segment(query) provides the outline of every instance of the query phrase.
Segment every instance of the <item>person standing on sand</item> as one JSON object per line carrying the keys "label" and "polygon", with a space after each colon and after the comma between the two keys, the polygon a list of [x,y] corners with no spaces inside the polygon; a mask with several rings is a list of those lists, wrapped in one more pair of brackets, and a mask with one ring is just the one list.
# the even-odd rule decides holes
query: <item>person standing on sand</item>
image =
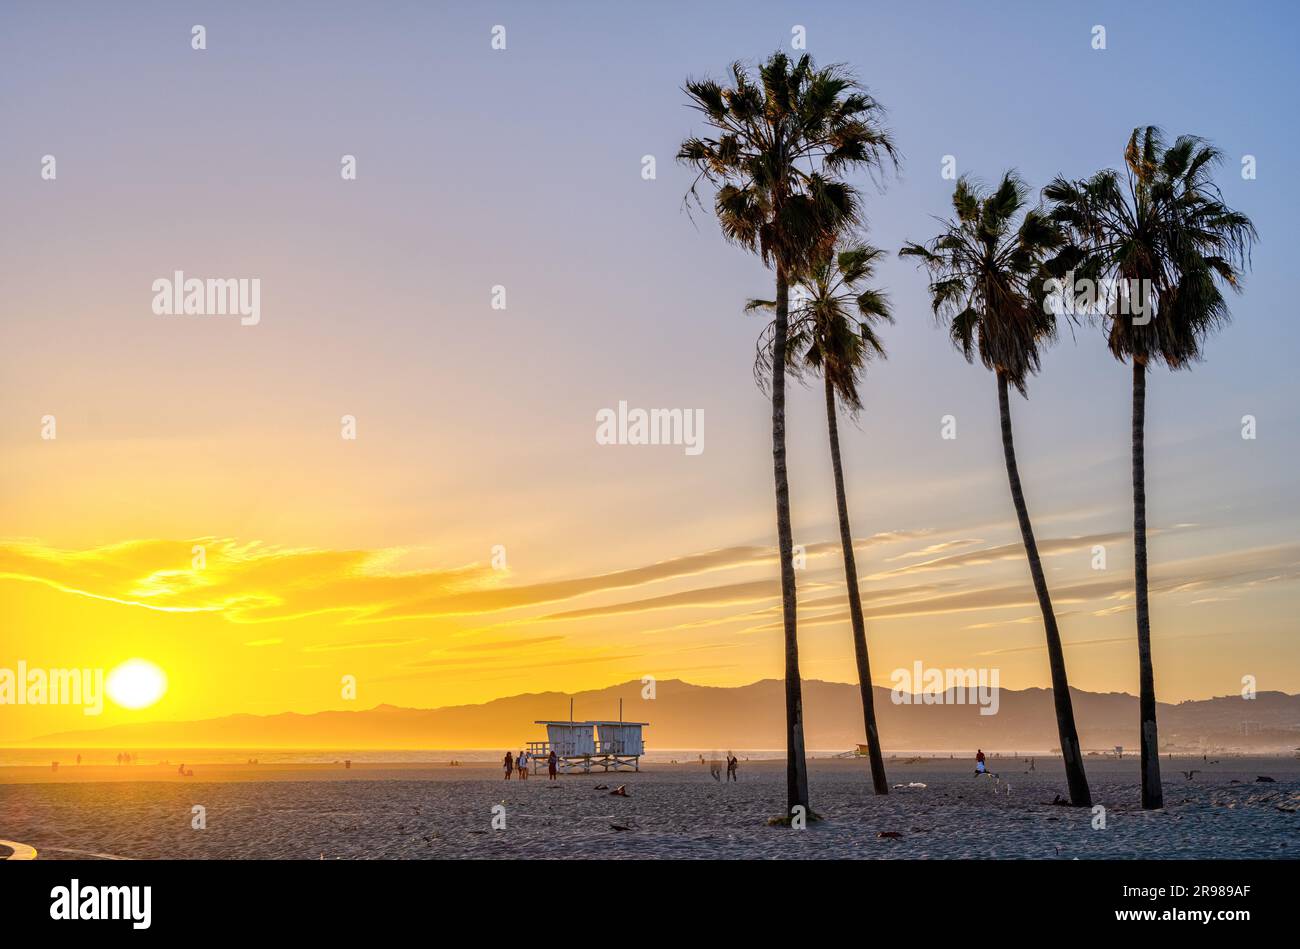
{"label": "person standing on sand", "polygon": [[548,770],[549,780],[557,780],[557,757],[553,748],[548,755]]}
{"label": "person standing on sand", "polygon": [[976,762],[976,773],[986,773],[986,761],[985,756],[981,749],[977,749]]}
{"label": "person standing on sand", "polygon": [[504,777],[507,781],[511,778],[514,767],[513,755],[508,750],[504,758]]}
{"label": "person standing on sand", "polygon": [[728,781],[734,782],[738,781],[737,774],[738,764],[738,760],[733,754],[729,752],[727,766],[727,777]]}
{"label": "person standing on sand", "polygon": [[516,760],[516,764],[519,774],[520,780],[527,780],[529,773],[529,756],[522,750]]}

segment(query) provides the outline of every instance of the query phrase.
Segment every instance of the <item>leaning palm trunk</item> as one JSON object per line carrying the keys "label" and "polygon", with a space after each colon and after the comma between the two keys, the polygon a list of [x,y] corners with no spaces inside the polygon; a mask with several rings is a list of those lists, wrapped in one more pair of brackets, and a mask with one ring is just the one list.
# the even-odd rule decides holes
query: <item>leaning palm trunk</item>
{"label": "leaning palm trunk", "polygon": [[1091,806],[1091,797],[1086,778],[1074,717],[1061,641],[1020,481],[1015,454],[1008,397],[1008,380],[1002,372],[997,373],[1003,447],[1012,498],[1015,507],[1035,589],[1044,621],[1056,716],[1071,803],[1075,806]]}
{"label": "leaning palm trunk", "polygon": [[1159,761],[1154,681],[1151,649],[1148,595],[1144,444],[1146,365],[1142,360],[1133,359],[1132,443],[1132,472],[1134,507],[1134,550],[1137,636],[1139,660],[1140,694],[1139,698],[1141,767],[1141,796],[1143,809],[1158,809],[1164,807]]}
{"label": "leaning palm trunk", "polygon": [[864,622],[848,513],[838,432],[835,389],[830,376],[828,372],[824,376],[829,439],[837,502],[839,525],[856,659],[873,784],[876,794],[883,795],[888,794],[888,786],[878,734]]}
{"label": "leaning palm trunk", "polygon": [[796,590],[793,560],[793,543],[786,458],[784,373],[788,328],[788,281],[784,266],[778,263],[773,344],[772,409],[773,454],[785,645],[785,684],[787,731],[787,816],[792,815],[794,806],[804,807],[806,817],[809,807],[796,618]]}

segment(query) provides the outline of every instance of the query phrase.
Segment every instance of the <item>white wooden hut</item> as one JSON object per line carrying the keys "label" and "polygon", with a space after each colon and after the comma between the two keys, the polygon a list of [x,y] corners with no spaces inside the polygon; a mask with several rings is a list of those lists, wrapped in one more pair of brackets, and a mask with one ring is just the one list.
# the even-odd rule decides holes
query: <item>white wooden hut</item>
{"label": "white wooden hut", "polygon": [[601,756],[606,770],[620,770],[624,768],[639,770],[639,758],[644,752],[644,744],[642,728],[650,724],[645,722],[633,722],[597,720],[592,723],[595,727],[597,736],[596,746],[597,754]]}
{"label": "white wooden hut", "polygon": [[558,721],[542,720],[535,723],[545,725],[547,729],[547,743],[530,743],[530,745],[545,745],[544,758],[553,749],[559,757],[576,757],[593,755],[596,750],[591,722]]}

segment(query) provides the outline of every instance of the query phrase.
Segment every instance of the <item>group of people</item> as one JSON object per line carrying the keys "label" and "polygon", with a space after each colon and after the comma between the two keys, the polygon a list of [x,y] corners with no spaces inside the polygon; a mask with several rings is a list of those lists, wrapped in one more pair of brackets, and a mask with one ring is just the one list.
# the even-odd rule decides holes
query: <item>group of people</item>
{"label": "group of people", "polygon": [[[505,780],[510,780],[512,776],[516,774],[520,780],[527,780],[531,762],[536,758],[522,750],[515,755],[508,751],[505,755],[503,761]],[[548,767],[548,774],[549,780],[557,780],[558,762],[556,752],[552,749],[546,759]]]}

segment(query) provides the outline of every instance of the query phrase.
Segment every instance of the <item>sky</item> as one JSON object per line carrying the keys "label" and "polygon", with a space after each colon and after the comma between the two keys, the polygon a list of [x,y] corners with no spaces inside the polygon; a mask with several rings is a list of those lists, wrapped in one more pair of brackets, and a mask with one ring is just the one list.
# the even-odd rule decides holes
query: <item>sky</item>
{"label": "sky", "polygon": [[[930,315],[924,275],[892,251],[935,234],[953,190],[942,163],[990,181],[1014,166],[1033,186],[1119,164],[1131,128],[1148,124],[1209,137],[1227,156],[1216,177],[1228,202],[1251,216],[1261,236],[1231,323],[1191,372],[1156,371],[1148,384],[1147,463],[1156,691],[1162,702],[1238,693],[1248,675],[1263,689],[1300,691],[1294,632],[1300,564],[1294,302],[1289,255],[1297,212],[1293,5],[937,3],[922,9],[877,3],[129,4],[14,4],[0,12],[0,208],[0,667],[109,668],[135,656],[157,663],[169,677],[165,698],[145,710],[106,707],[98,723],[396,705],[434,707],[532,691],[584,689],[651,676],[728,687],[782,674],[768,407],[751,374],[758,320],[742,304],[771,292],[772,273],[720,237],[711,215],[683,207],[693,174],[672,160],[682,139],[703,131],[681,84],[791,45],[798,25],[818,63],[844,62],[885,107],[903,162],[879,189],[863,178],[869,241],[891,251],[878,273],[898,318],[863,388],[864,413],[840,429],[876,685],[918,660],[933,667],[997,667],[1005,688],[1049,685],[1042,630],[1006,486],[993,375],[960,359]],[[1013,411],[1021,470],[1076,688],[1136,692],[1129,454],[1130,375],[1087,327],[1062,337]],[[821,395],[794,386],[788,423],[794,531],[808,558],[799,575],[801,661],[806,678],[855,681]],[[260,321],[155,314],[153,281],[173,275],[260,279]],[[597,444],[596,414],[619,404],[703,411],[705,449]],[[4,734],[23,740],[87,723],[77,707],[7,707]],[[943,416],[956,417],[957,438],[940,438]],[[1255,416],[1258,437],[1242,439],[1242,416]],[[206,27],[206,49],[191,48],[193,25]],[[341,176],[343,155],[355,156],[356,179]]]}

